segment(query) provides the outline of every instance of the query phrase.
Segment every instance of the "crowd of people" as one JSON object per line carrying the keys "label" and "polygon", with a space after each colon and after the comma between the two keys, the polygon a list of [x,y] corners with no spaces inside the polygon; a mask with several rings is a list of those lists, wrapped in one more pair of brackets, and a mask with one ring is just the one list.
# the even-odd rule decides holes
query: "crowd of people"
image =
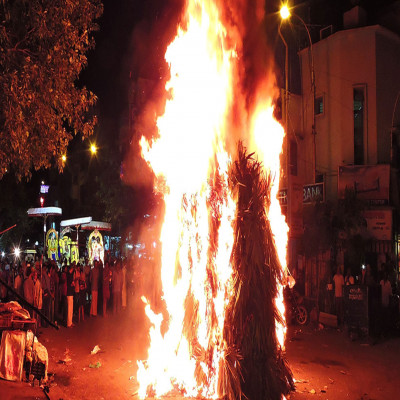
{"label": "crowd of people", "polygon": [[[127,298],[128,286],[133,283],[132,270],[123,259],[108,259],[103,263],[99,260],[95,260],[91,266],[87,260],[78,263],[65,261],[60,264],[53,260],[41,261],[43,260],[24,261],[13,264],[6,260],[0,263],[0,278],[9,286],[14,288],[15,292],[42,313],[47,318],[43,318],[37,313],[33,311],[33,317],[37,319],[38,325],[47,326],[49,322],[71,327],[85,319],[85,315],[96,317],[99,313],[105,317],[111,312],[115,314],[127,307]],[[0,301],[19,300],[16,296],[3,285],[0,285]]]}
{"label": "crowd of people", "polygon": [[380,295],[379,302],[379,307],[381,324],[381,328],[385,331],[389,329],[391,310],[395,306],[394,304],[393,287],[396,287],[396,282],[392,282],[393,280],[392,268],[388,265],[382,264],[377,277],[375,275],[370,265],[368,264],[362,266],[360,274],[354,277],[350,268],[347,268],[345,275],[343,265],[338,266],[336,273],[333,277],[334,291],[335,296],[334,300],[335,304],[335,308],[339,326],[343,324],[344,314],[344,287],[357,284],[366,286],[372,289],[379,288]]}

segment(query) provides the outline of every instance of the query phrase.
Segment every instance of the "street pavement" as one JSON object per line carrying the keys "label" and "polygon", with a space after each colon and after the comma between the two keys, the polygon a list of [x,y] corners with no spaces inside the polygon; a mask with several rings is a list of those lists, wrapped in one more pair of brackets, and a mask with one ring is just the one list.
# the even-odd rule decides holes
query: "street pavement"
{"label": "street pavement", "polygon": [[400,399],[400,390],[398,386],[400,379],[400,338],[396,337],[374,340],[365,339],[351,340],[346,333],[333,328],[315,329],[312,325],[304,328],[290,327],[287,342],[287,356],[294,376],[296,380],[296,392],[289,397],[294,400],[313,399],[339,400],[343,399],[360,400],[389,400]]}
{"label": "street pavement", "polygon": [[[39,341],[45,345],[49,354],[49,369],[51,373],[49,398],[53,400],[98,399],[137,399],[136,360],[146,358],[146,341],[148,324],[142,309],[142,303],[138,303],[116,316],[101,317],[86,317],[85,321],[69,329],[63,327],[58,331],[52,328],[41,329]],[[286,347],[288,361],[296,381],[296,391],[289,396],[290,400],[318,399],[335,400],[349,399],[354,400],[385,400],[400,399],[400,338],[394,337],[372,343],[367,340],[350,340],[344,333],[331,328],[318,329],[311,324],[305,327],[289,326]],[[0,400],[11,400],[47,399],[42,389],[25,382],[8,382],[0,379]],[[101,349],[98,353],[90,354],[96,345]]]}

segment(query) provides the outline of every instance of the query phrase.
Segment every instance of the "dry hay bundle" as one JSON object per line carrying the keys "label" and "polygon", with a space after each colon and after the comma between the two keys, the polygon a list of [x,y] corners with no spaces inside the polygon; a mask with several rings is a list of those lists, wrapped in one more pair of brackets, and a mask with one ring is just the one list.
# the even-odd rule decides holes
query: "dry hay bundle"
{"label": "dry hay bundle", "polygon": [[229,400],[240,399],[243,395],[250,400],[281,400],[282,396],[294,388],[292,374],[285,360],[276,335],[276,321],[282,320],[275,304],[277,292],[277,284],[282,278],[282,271],[279,263],[267,214],[270,203],[270,193],[271,177],[265,175],[262,165],[253,158],[253,154],[246,154],[246,150],[240,142],[238,148],[238,159],[232,165],[230,171],[230,188],[236,197],[237,205],[235,225],[235,239],[232,255],[232,261],[234,273],[234,292],[227,310],[224,335],[228,348],[220,373],[220,393]]}

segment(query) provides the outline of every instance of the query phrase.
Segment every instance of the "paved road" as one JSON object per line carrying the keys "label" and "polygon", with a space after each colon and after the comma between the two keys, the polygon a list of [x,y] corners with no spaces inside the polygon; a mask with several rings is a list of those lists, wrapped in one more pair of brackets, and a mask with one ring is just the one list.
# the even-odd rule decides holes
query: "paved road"
{"label": "paved road", "polygon": [[[136,399],[136,358],[144,358],[147,349],[143,344],[146,337],[146,320],[143,313],[126,310],[117,316],[88,318],[84,322],[71,329],[61,328],[59,332],[49,328],[43,329],[39,340],[48,348],[50,365],[49,370],[55,374],[49,395],[52,400],[96,399]],[[348,399],[355,400],[385,400],[400,399],[400,338],[393,338],[370,345],[366,342],[349,340],[344,334],[333,329],[315,330],[310,326],[305,328],[289,327],[287,345],[287,356],[297,383],[296,392],[289,397],[293,400],[315,399],[338,400]],[[46,399],[40,388],[31,386],[27,383],[16,383],[0,381],[0,400],[12,400]],[[96,344],[102,350],[96,355],[89,354]],[[90,368],[89,364],[96,365],[100,368]]]}
{"label": "paved road", "polygon": [[287,344],[287,353],[290,365],[297,383],[296,392],[290,397],[295,400],[314,399],[340,400],[344,399],[359,400],[389,400],[400,399],[400,338],[389,338],[372,344],[367,340],[361,340],[351,341],[345,334],[334,329],[314,330],[310,326],[300,330],[290,329]]}

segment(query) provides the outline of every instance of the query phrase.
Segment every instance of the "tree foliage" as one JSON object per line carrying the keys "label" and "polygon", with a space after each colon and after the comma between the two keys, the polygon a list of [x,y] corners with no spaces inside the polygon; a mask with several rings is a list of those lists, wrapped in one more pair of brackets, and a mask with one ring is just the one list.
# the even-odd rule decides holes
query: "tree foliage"
{"label": "tree foliage", "polygon": [[305,207],[304,212],[304,225],[303,246],[304,254],[308,257],[314,257],[320,253],[329,249],[333,244],[338,234],[338,227],[333,225],[333,221],[335,214],[335,208],[333,204],[329,202],[324,203],[317,202],[313,206]]}
{"label": "tree foliage", "polygon": [[[304,210],[304,227],[303,246],[304,254],[308,257],[314,257],[321,253],[330,249],[333,253],[333,259],[335,260],[339,247],[343,248],[351,259],[358,261],[353,263],[358,265],[364,254],[364,250],[370,239],[363,213],[366,207],[365,203],[357,197],[356,193],[352,190],[346,189],[344,197],[334,202],[318,203]],[[335,273],[336,264],[332,266]]]}
{"label": "tree foliage", "polygon": [[74,135],[81,132],[83,139],[92,134],[96,121],[96,117],[86,115],[96,100],[96,96],[84,87],[77,87],[77,81],[80,73],[87,63],[86,52],[94,46],[93,33],[98,27],[95,21],[102,13],[101,0],[3,0],[0,5],[0,179],[11,167],[19,178],[30,175],[32,169],[46,168],[53,164],[62,169],[61,157],[66,151],[67,145]]}

